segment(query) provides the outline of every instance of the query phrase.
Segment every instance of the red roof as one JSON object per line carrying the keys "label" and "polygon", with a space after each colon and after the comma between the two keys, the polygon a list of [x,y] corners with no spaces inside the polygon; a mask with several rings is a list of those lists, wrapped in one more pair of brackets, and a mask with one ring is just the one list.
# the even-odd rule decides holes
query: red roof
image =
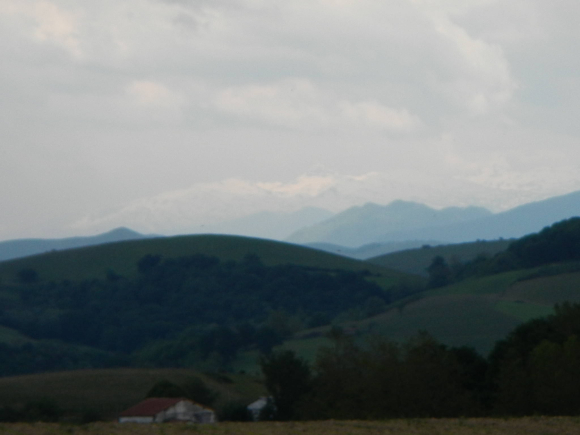
{"label": "red roof", "polygon": [[190,401],[185,398],[149,398],[122,412],[119,416],[126,417],[131,417],[154,416],[174,405],[182,401]]}

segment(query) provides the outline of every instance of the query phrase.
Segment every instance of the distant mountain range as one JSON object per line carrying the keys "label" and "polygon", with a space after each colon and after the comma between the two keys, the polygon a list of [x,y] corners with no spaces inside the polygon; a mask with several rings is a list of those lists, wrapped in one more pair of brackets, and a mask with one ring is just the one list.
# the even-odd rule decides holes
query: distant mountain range
{"label": "distant mountain range", "polygon": [[[357,247],[372,243],[414,240],[416,238],[389,238],[387,234],[427,228],[473,220],[493,215],[490,211],[484,208],[476,207],[469,207],[465,208],[453,207],[437,210],[420,203],[398,200],[384,206],[372,203],[350,208],[322,222],[300,230],[291,235],[286,241],[300,244],[315,243],[330,243],[350,247]],[[427,237],[422,239],[439,239],[436,237]]]}
{"label": "distant mountain range", "polygon": [[522,205],[504,212],[499,213],[471,221],[414,230],[396,232],[384,234],[382,240],[401,240],[431,238],[456,243],[472,241],[479,239],[488,240],[503,238],[517,238],[539,231],[543,228],[561,220],[580,215],[580,191],[572,193]]}
{"label": "distant mountain range", "polygon": [[580,215],[580,190],[569,194],[527,204],[496,214],[482,208],[474,207],[462,208],[454,207],[438,210],[414,202],[396,201],[385,206],[370,203],[360,207],[352,207],[322,222],[300,230],[289,237],[288,241],[312,246],[316,243],[334,244],[352,248],[368,244],[374,244],[415,241],[418,245],[434,239],[443,243],[458,243],[479,240],[494,240],[502,238],[517,238],[540,230],[544,227],[561,220]]}
{"label": "distant mountain range", "polygon": [[[399,200],[386,205],[370,203],[350,208],[335,215],[324,209],[311,207],[288,213],[262,212],[233,220],[209,225],[194,229],[191,233],[231,234],[286,241],[341,255],[359,259],[365,259],[388,253],[430,245],[471,242],[478,240],[492,240],[517,238],[535,232],[558,221],[580,215],[580,191],[527,204],[496,214],[482,207],[450,207],[438,210],[419,203]],[[60,239],[22,239],[0,242],[0,261],[32,255],[54,250],[60,250],[120,241],[155,237],[150,235],[144,235],[126,228],[118,228],[109,232],[91,237],[75,237]]]}
{"label": "distant mountain range", "polygon": [[102,244],[130,240],[134,240],[155,237],[150,235],[143,235],[127,228],[122,227],[99,235],[86,237],[76,237],[57,239],[19,239],[0,242],[0,261],[2,261],[38,254],[55,250],[61,250]]}

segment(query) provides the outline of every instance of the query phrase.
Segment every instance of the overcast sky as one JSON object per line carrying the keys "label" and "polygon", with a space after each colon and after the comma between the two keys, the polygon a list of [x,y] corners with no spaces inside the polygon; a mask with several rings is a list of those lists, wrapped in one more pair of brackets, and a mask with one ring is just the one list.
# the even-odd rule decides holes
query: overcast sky
{"label": "overcast sky", "polygon": [[318,206],[334,211],[370,201],[385,204],[396,199],[419,201],[435,207],[477,205],[496,211],[580,189],[580,55],[580,3],[576,0],[266,0],[0,0],[0,239],[94,234],[123,225],[142,232],[185,233],[200,225],[264,210],[293,211],[305,206]]}

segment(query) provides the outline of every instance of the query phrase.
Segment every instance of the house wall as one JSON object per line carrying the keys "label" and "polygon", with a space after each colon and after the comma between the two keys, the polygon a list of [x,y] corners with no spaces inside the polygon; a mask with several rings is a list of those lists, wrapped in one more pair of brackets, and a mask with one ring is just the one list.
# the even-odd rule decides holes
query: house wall
{"label": "house wall", "polygon": [[253,421],[258,421],[261,413],[264,408],[270,404],[272,404],[272,399],[267,397],[260,397],[259,399],[247,406],[247,409],[250,413],[252,417]]}
{"label": "house wall", "polygon": [[183,400],[160,412],[153,416],[126,416],[118,418],[120,423],[160,423],[168,421],[187,421],[199,423],[212,423],[216,422],[215,413],[210,409],[205,408],[189,401]]}
{"label": "house wall", "polygon": [[154,421],[156,422],[160,422],[176,420],[181,421],[192,421],[202,423],[211,423],[215,422],[215,414],[214,412],[187,401],[181,401],[156,415]]}
{"label": "house wall", "polygon": [[216,421],[215,414],[213,411],[207,410],[202,410],[204,411],[196,412],[195,414],[196,422],[201,423],[215,423]]}

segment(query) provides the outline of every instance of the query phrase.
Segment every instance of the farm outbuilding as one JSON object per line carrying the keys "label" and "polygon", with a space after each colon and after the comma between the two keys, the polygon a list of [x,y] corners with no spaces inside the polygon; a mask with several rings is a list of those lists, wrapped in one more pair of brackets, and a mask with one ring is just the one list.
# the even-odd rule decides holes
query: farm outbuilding
{"label": "farm outbuilding", "polygon": [[247,409],[253,421],[259,421],[264,411],[268,407],[274,409],[273,399],[270,397],[260,397],[260,398],[248,405]]}
{"label": "farm outbuilding", "polygon": [[119,418],[119,423],[158,423],[176,421],[184,421],[198,423],[213,423],[216,421],[215,412],[211,409],[185,398],[149,398],[122,412]]}

